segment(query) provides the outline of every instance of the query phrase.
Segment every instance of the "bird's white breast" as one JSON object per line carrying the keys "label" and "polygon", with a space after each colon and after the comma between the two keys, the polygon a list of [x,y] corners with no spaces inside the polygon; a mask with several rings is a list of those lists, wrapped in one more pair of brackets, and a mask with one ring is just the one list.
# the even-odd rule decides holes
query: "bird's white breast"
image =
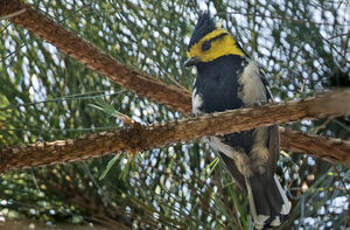
{"label": "bird's white breast", "polygon": [[203,100],[202,96],[198,93],[197,92],[196,88],[195,87],[192,93],[192,113],[197,116],[201,114],[203,112],[200,109],[200,108],[203,104]]}

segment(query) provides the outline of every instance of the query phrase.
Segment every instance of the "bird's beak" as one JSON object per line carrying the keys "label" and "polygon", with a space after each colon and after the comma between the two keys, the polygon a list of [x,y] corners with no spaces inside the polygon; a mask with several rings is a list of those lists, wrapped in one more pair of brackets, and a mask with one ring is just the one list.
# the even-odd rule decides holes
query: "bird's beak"
{"label": "bird's beak", "polygon": [[194,57],[192,58],[190,58],[186,60],[184,64],[186,66],[184,67],[189,67],[197,64],[197,62],[198,64],[200,60],[198,58]]}

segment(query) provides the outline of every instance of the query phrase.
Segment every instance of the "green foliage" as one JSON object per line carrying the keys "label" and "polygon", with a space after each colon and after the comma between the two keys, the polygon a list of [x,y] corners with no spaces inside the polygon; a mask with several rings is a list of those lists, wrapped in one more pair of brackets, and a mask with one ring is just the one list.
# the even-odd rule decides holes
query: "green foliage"
{"label": "green foliage", "polygon": [[[133,156],[123,153],[78,163],[52,166],[13,172],[0,176],[0,216],[35,219],[44,222],[63,223],[95,222],[113,228],[132,229],[252,229],[252,223],[245,194],[240,191],[206,144],[195,141],[147,151]],[[0,146],[6,146],[79,137],[85,134],[117,128],[124,125],[119,115],[124,114],[144,125],[180,119],[181,114],[139,97],[109,81],[67,56],[62,54],[53,46],[34,36],[26,30],[5,20],[0,20]],[[303,97],[345,81],[339,80],[339,76],[348,77],[349,61],[349,19],[345,16],[349,3],[320,0],[284,0],[277,3],[262,1],[220,1],[209,1],[210,9],[228,30],[232,32],[250,55],[261,64],[272,87],[272,91],[278,101]],[[200,9],[207,9],[203,1],[109,1],[67,1],[63,0],[47,1],[31,1],[34,7],[61,25],[120,61],[147,73],[169,84],[182,85],[190,90],[195,74],[182,66],[186,56],[186,47]],[[348,221],[346,199],[350,175],[348,168],[343,166],[333,166],[318,159],[286,152],[281,158],[278,171],[287,186],[294,208],[289,221],[284,227],[295,229],[342,229]],[[329,120],[295,122],[291,127],[308,133],[348,139],[350,123],[345,117]]]}

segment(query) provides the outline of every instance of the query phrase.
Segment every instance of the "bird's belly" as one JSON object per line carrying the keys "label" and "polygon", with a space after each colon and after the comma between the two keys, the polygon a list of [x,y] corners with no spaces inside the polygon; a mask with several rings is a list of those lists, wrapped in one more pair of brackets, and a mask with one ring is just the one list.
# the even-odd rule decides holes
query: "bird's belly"
{"label": "bird's belly", "polygon": [[[233,77],[231,81],[222,82],[218,81],[206,82],[209,84],[202,84],[194,88],[192,95],[192,110],[193,114],[197,116],[205,113],[209,113],[220,112],[240,108],[243,106],[243,103],[237,95],[238,89],[238,85],[234,84]],[[209,140],[209,144],[216,150],[220,152],[227,153],[227,149],[228,147],[236,149],[240,152],[248,153],[250,151],[253,144],[254,137],[253,136],[253,131],[246,131],[243,132],[228,134],[222,136],[215,143]],[[231,158],[233,156],[228,156]]]}

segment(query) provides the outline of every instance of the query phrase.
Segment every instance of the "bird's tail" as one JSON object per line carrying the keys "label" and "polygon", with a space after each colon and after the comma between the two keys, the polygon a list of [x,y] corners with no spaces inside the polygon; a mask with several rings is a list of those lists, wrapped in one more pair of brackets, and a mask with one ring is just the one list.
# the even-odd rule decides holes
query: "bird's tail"
{"label": "bird's tail", "polygon": [[291,208],[289,201],[276,175],[272,176],[262,175],[255,175],[246,179],[246,185],[247,189],[251,213],[254,221],[254,225],[256,229],[260,230],[269,227],[273,227],[281,225],[287,218]]}

